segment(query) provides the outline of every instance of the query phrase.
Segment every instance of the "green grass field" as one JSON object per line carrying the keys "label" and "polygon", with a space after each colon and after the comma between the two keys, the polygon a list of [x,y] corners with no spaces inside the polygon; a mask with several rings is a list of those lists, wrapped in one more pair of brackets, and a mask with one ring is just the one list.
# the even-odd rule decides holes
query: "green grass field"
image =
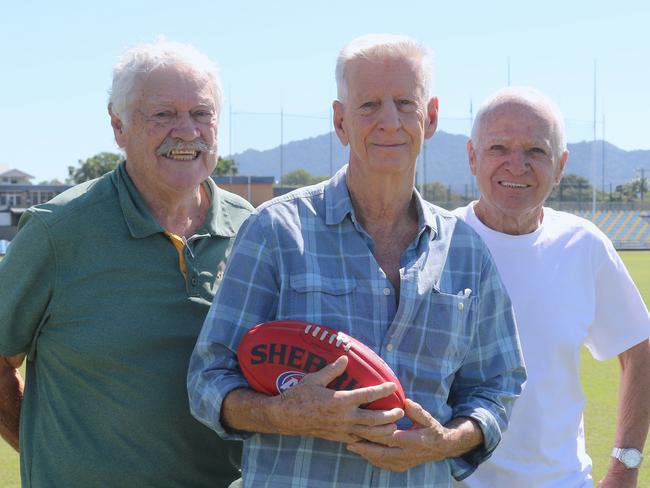
{"label": "green grass field", "polygon": [[[593,474],[595,480],[600,479],[606,471],[609,461],[609,455],[614,439],[618,382],[618,363],[616,359],[600,362],[593,359],[586,349],[582,351],[582,380],[587,400],[585,416],[585,425],[587,440],[587,448],[593,460],[594,468]],[[621,252],[621,255],[643,296],[646,304],[650,303],[650,252],[636,251]],[[20,487],[18,456],[8,445],[0,441],[0,488],[16,488]],[[643,488],[650,487],[650,463],[647,459],[641,469],[638,487]]]}

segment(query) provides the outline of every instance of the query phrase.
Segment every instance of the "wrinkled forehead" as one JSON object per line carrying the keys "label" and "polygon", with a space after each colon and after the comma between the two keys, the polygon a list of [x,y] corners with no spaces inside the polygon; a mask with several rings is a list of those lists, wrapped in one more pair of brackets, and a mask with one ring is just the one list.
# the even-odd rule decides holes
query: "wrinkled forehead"
{"label": "wrinkled forehead", "polygon": [[154,103],[158,102],[173,103],[200,103],[215,106],[215,98],[214,85],[209,75],[183,64],[172,64],[156,68],[146,73],[141,73],[136,76],[133,88],[133,101],[137,103]]}
{"label": "wrinkled forehead", "polygon": [[413,58],[401,55],[385,55],[379,56],[357,58],[349,61],[346,71],[346,80],[350,94],[361,92],[365,94],[369,91],[386,90],[397,90],[408,91],[423,96],[425,92],[425,80],[421,61]]}
{"label": "wrinkled forehead", "polygon": [[523,99],[513,98],[497,101],[485,110],[482,116],[479,137],[488,137],[492,135],[501,135],[505,133],[521,134],[552,139],[553,135],[557,129],[555,120],[551,111],[543,105]]}

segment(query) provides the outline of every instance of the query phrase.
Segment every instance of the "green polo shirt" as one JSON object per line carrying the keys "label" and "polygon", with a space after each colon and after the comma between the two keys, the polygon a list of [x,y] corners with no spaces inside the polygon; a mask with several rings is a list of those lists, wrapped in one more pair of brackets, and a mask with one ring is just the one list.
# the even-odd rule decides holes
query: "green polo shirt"
{"label": "green polo shirt", "polygon": [[218,188],[211,180],[205,182],[213,200],[204,224],[188,241],[190,249],[185,248],[185,275],[179,268],[179,251],[148,210],[122,163],[116,170],[96,180],[72,188],[46,204],[29,209],[21,220],[20,229],[0,267],[0,355],[27,353],[26,387],[20,426],[21,470],[23,486],[36,488],[153,487],[223,487],[239,476],[230,459],[238,459],[240,445],[226,443],[190,415],[186,390],[187,367],[194,344],[222,276],[226,260],[238,228],[253,208],[245,200]]}

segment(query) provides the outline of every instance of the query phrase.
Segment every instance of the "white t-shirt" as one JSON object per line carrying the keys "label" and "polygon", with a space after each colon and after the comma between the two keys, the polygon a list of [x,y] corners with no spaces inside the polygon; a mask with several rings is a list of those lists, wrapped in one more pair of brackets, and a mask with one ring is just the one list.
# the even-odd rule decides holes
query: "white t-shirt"
{"label": "white t-shirt", "polygon": [[591,222],[573,215],[545,208],[542,225],[534,232],[526,235],[507,235],[488,228],[476,217],[473,208],[475,202],[454,212],[478,232],[490,250],[513,304],[529,379],[520,398],[515,402],[509,426],[494,454],[459,486],[475,488],[580,488],[593,486],[590,474],[591,460],[585,450],[582,413],[585,401],[579,378],[579,361],[581,345],[586,345],[594,357],[601,360],[616,356],[650,336],[650,317],[637,289],[609,239]]}

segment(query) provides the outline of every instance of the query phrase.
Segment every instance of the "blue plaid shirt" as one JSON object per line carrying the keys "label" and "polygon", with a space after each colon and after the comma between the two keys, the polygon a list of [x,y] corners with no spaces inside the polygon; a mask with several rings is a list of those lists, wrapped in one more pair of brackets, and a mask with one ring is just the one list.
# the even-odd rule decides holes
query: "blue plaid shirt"
{"label": "blue plaid shirt", "polygon": [[[260,206],[242,226],[230,256],[226,272],[193,352],[188,377],[190,404],[194,415],[225,439],[244,439],[243,478],[245,487],[450,487],[452,475],[459,480],[469,475],[496,447],[506,426],[513,401],[519,394],[526,376],[510,303],[487,249],[474,231],[449,213],[426,202],[415,192],[419,217],[419,233],[401,256],[399,306],[391,283],[372,255],[373,241],[358,222],[347,190],[345,167],[329,181],[292,192]],[[220,409],[224,398],[231,390],[248,386],[239,369],[235,352],[244,333],[257,323],[278,319],[293,319],[325,324],[355,337],[378,353],[396,373],[407,396],[419,403],[443,425],[456,416],[472,417],[480,424],[484,435],[484,444],[462,457],[423,464],[401,473],[376,468],[356,454],[347,451],[344,444],[315,438],[235,432],[220,423]]]}

